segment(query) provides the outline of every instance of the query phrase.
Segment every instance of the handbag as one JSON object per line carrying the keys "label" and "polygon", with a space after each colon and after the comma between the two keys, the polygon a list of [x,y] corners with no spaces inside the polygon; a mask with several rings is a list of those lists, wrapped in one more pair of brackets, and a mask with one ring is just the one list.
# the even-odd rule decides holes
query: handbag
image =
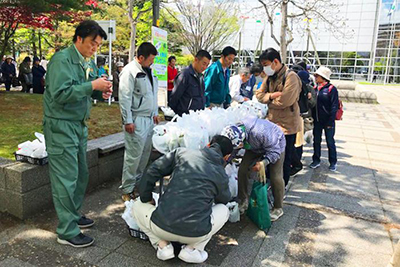
{"label": "handbag", "polygon": [[247,216],[262,230],[266,229],[271,227],[271,222],[269,210],[268,197],[268,185],[257,181],[256,180],[253,184],[252,190],[249,201],[249,205],[247,211]]}

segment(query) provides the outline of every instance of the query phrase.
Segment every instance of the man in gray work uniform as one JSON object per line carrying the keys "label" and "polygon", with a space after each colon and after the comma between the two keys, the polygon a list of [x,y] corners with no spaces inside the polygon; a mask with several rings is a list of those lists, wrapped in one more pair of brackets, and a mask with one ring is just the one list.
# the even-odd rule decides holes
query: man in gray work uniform
{"label": "man in gray work uniform", "polygon": [[124,163],[122,177],[122,183],[120,187],[123,193],[122,198],[125,201],[135,198],[135,188],[142,175],[145,168],[149,160],[152,146],[152,133],[154,124],[158,124],[158,106],[157,102],[158,80],[152,73],[151,66],[157,53],[157,49],[150,42],[144,42],[138,47],[136,56],[132,62],[125,66],[120,75],[119,94],[119,103],[124,127],[125,145]]}

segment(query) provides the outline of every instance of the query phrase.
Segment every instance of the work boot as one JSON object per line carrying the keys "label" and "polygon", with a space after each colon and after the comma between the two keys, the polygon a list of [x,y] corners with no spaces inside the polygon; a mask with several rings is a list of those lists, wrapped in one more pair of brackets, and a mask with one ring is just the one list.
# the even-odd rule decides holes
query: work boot
{"label": "work boot", "polygon": [[94,221],[88,218],[87,218],[83,215],[82,215],[78,222],[78,227],[82,229],[83,228],[88,228],[94,225]]}
{"label": "work boot", "polygon": [[135,189],[134,191],[128,194],[124,194],[122,195],[122,199],[125,203],[125,201],[129,201],[137,198],[138,196],[139,198],[139,194]]}
{"label": "work boot", "polygon": [[94,239],[81,233],[76,236],[72,238],[67,240],[59,238],[58,236],[57,241],[59,244],[68,245],[78,248],[82,248],[90,246],[94,243]]}

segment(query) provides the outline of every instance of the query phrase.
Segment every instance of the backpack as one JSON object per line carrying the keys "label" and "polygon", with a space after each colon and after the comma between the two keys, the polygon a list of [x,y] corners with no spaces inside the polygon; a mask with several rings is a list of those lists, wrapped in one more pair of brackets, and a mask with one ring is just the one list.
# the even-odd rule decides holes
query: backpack
{"label": "backpack", "polygon": [[[335,120],[342,120],[343,113],[344,113],[343,109],[343,105],[342,101],[338,98],[338,109],[336,113]],[[328,92],[330,93],[334,86],[331,84],[329,87]]]}
{"label": "backpack", "polygon": [[[307,95],[309,91],[307,84],[306,84],[302,81],[301,80],[302,86],[301,91],[300,91],[298,103],[300,110],[300,112],[301,114],[306,113],[309,111],[309,101]],[[286,74],[294,70],[288,70],[284,75],[282,80],[282,84],[283,88],[285,86],[286,78]]]}

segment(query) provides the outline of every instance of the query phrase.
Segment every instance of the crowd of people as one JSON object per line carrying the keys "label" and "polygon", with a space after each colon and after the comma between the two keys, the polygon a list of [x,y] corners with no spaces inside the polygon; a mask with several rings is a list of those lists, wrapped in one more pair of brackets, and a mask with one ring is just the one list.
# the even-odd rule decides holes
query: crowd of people
{"label": "crowd of people", "polygon": [[9,56],[5,56],[0,64],[1,70],[1,80],[5,85],[6,91],[10,91],[12,87],[22,86],[21,92],[29,93],[32,88],[33,93],[40,94],[44,94],[45,84],[45,77],[47,65],[47,61],[44,57],[40,59],[36,56],[33,57],[33,63],[31,57],[26,56],[19,66],[17,74],[17,64],[12,56],[8,55]]}
{"label": "crowd of people", "polygon": [[[284,214],[283,200],[290,177],[301,169],[302,146],[304,142],[304,129],[310,129],[308,124],[312,123],[314,138],[314,155],[310,168],[319,168],[321,160],[321,136],[324,129],[328,145],[330,170],[336,171],[337,158],[334,138],[335,128],[335,115],[338,108],[338,92],[330,82],[330,69],[321,66],[314,75],[316,82],[315,87],[311,86],[312,80],[305,64],[301,63],[290,68],[282,62],[279,52],[272,48],[265,50],[259,58],[259,63],[241,68],[232,78],[230,68],[237,54],[233,47],[228,46],[223,49],[219,59],[211,64],[212,57],[208,51],[199,50],[190,65],[178,73],[175,68],[176,60],[173,56],[169,58],[168,79],[169,106],[180,116],[193,110],[227,108],[231,105],[241,105],[244,101],[256,100],[269,106],[267,118],[248,117],[236,125],[229,125],[218,135],[212,137],[208,146],[198,150],[179,148],[161,157],[149,165],[152,143],[153,127],[159,123],[157,94],[158,82],[151,67],[158,52],[153,44],[145,42],[138,46],[135,58],[125,66],[119,62],[112,82],[98,72],[102,65],[89,60],[108,36],[95,21],[88,20],[79,24],[75,31],[72,46],[54,54],[47,67],[43,125],[49,161],[49,169],[53,199],[59,222],[56,232],[58,243],[78,247],[86,247],[93,244],[94,239],[82,233],[80,229],[93,226],[94,221],[80,213],[88,178],[88,171],[86,159],[87,135],[86,121],[89,116],[93,93],[97,91],[103,99],[117,98],[120,107],[125,143],[125,151],[120,190],[124,201],[136,200],[132,213],[142,231],[146,233],[160,260],[167,260],[175,257],[172,242],[184,243],[178,257],[183,261],[193,263],[203,263],[208,257],[205,247],[211,238],[229,219],[229,211],[225,204],[233,200],[224,167],[227,161],[236,155],[239,149],[245,150],[238,172],[238,201],[241,214],[246,211],[249,199],[248,191],[250,174],[265,167],[271,183],[274,202],[270,220],[276,221]],[[170,175],[171,179],[159,205],[155,206],[152,194],[158,181]],[[306,112],[301,108],[302,92],[305,96]],[[24,68],[28,72],[28,59]]]}

